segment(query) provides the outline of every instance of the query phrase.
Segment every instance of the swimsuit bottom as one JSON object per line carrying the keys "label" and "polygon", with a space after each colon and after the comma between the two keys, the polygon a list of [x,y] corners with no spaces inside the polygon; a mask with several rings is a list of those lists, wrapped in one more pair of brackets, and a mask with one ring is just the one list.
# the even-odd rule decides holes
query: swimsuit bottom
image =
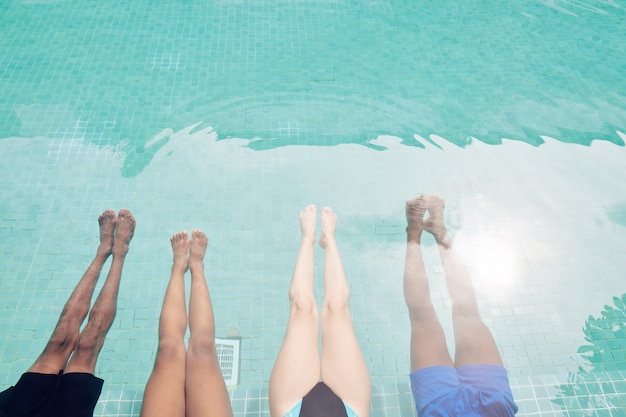
{"label": "swimsuit bottom", "polygon": [[513,399],[509,383],[506,369],[497,365],[469,365],[455,368],[448,366],[435,366],[423,368],[411,373],[411,387],[419,417],[446,417],[450,416],[463,417],[512,417],[519,410]]}
{"label": "swimsuit bottom", "polygon": [[358,417],[356,413],[344,402],[324,383],[320,381],[303,398],[283,417]]}

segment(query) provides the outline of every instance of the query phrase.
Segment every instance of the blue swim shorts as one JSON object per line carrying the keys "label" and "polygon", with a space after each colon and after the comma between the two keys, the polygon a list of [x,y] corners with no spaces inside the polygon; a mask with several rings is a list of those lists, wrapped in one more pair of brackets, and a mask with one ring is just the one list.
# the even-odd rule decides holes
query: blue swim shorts
{"label": "blue swim shorts", "polygon": [[513,417],[518,410],[511,392],[506,369],[497,365],[467,365],[456,368],[445,366],[435,366],[423,368],[410,373],[411,387],[419,417],[447,417],[451,416],[460,417]]}

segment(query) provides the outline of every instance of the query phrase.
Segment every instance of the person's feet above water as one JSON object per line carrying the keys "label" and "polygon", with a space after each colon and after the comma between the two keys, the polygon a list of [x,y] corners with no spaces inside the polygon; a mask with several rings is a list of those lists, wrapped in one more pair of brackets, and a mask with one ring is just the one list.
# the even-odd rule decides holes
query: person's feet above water
{"label": "person's feet above water", "polygon": [[[422,231],[425,230],[433,235],[438,244],[448,249],[451,246],[452,242],[447,232],[444,221],[444,213],[445,203],[440,197],[433,195],[420,195],[407,201],[405,205],[406,215],[408,225],[406,229],[407,233],[407,241],[410,242],[420,243]],[[428,217],[424,219],[425,211],[428,211]]]}
{"label": "person's feet above water", "polygon": [[198,229],[193,229],[189,249],[189,263],[192,265],[196,263],[202,263],[205,255],[206,250],[208,246],[208,239],[205,233]]}
{"label": "person's feet above water", "polygon": [[300,225],[302,234],[302,238],[303,242],[306,241],[313,243],[315,242],[316,213],[316,205],[309,205],[300,212]]}
{"label": "person's feet above water", "polygon": [[427,209],[426,202],[426,196],[420,195],[405,202],[405,206],[406,216],[408,225],[406,229],[407,235],[407,241],[410,242],[420,243],[421,238],[421,234],[424,228],[423,219],[425,213]]}
{"label": "person's feet above water", "polygon": [[173,252],[173,261],[174,267],[180,267],[186,271],[188,267],[188,260],[189,242],[188,235],[186,231],[181,231],[174,234],[170,239],[171,244]]}
{"label": "person's feet above water", "polygon": [[428,212],[428,218],[423,223],[424,230],[430,233],[434,236],[437,243],[445,248],[449,248],[453,244],[445,226],[444,215],[445,202],[437,196],[431,195],[425,197],[426,205]]}
{"label": "person's feet above water", "polygon": [[320,246],[325,249],[329,243],[334,241],[335,237],[335,233],[337,220],[337,216],[330,207],[323,207],[321,216],[322,230],[322,234],[320,238]]}
{"label": "person's feet above water", "polygon": [[115,236],[113,247],[113,254],[125,256],[129,249],[129,244],[133,237],[136,224],[134,217],[130,211],[126,209],[121,209],[118,213],[116,221]]}
{"label": "person's feet above water", "polygon": [[116,216],[114,210],[105,210],[98,218],[100,233],[100,243],[98,251],[108,256],[112,253],[113,243],[114,245],[115,230]]}

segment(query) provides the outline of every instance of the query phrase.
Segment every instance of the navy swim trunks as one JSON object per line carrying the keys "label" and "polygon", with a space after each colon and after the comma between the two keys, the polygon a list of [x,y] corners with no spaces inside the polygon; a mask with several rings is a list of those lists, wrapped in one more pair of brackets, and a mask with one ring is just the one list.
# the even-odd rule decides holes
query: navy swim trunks
{"label": "navy swim trunks", "polygon": [[497,365],[468,365],[456,368],[445,366],[435,366],[423,368],[411,373],[411,387],[419,417],[447,417],[451,416],[462,417],[513,417],[518,410],[511,392],[506,369]]}
{"label": "navy swim trunks", "polygon": [[0,393],[0,417],[93,417],[93,412],[102,390],[103,380],[88,373],[73,373],[65,374],[61,371],[58,375],[27,372],[23,374],[16,385]]}

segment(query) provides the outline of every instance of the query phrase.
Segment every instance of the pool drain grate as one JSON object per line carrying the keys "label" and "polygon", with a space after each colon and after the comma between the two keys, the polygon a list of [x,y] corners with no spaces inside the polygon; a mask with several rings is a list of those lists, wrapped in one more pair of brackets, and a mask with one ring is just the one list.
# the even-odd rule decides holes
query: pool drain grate
{"label": "pool drain grate", "polygon": [[218,359],[223,377],[226,385],[230,387],[237,386],[239,382],[240,347],[240,339],[224,339],[216,338],[216,347]]}

